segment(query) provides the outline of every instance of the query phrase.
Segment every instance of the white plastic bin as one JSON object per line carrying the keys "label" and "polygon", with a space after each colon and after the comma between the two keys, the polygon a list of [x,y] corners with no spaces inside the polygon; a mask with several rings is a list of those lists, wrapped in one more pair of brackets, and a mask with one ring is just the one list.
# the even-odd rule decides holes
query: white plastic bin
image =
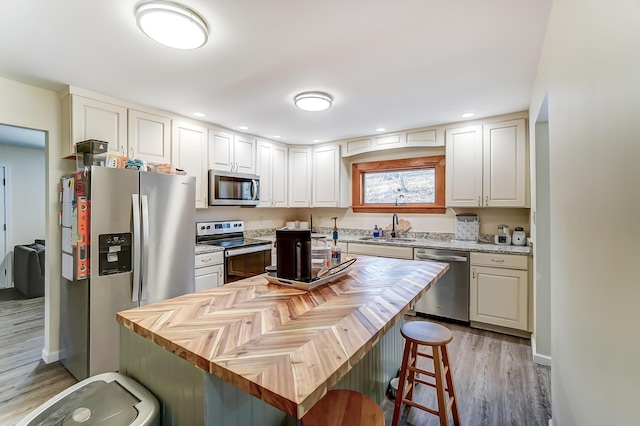
{"label": "white plastic bin", "polygon": [[104,373],[86,379],[67,389],[44,403],[20,421],[16,426],[57,425],[80,425],[84,426],[93,425],[160,426],[158,400],[148,390],[132,379],[118,373]]}

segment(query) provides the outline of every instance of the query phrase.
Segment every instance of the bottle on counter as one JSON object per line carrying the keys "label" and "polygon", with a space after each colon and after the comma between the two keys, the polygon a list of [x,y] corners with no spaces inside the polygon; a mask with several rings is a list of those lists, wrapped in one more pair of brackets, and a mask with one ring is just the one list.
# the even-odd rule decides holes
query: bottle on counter
{"label": "bottle on counter", "polygon": [[341,262],[341,248],[337,240],[334,240],[334,243],[331,248],[331,267],[338,266]]}
{"label": "bottle on counter", "polygon": [[373,236],[375,238],[381,237],[380,236],[379,230],[377,226],[378,225],[374,225]]}

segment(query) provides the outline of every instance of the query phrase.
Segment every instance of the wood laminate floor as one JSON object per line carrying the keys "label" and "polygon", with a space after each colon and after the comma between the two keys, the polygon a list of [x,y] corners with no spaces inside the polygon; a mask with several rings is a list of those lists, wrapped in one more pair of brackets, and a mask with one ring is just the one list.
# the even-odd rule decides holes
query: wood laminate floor
{"label": "wood laminate floor", "polygon": [[[430,320],[418,317],[405,316],[405,320],[431,321],[440,323],[453,331],[453,340],[448,346],[454,384],[458,402],[459,412],[462,424],[468,426],[547,426],[551,415],[550,367],[535,364],[532,359],[531,346],[529,340],[454,324]],[[405,409],[400,425],[426,426],[439,425],[438,417],[415,408]],[[414,397],[420,404],[436,409],[435,389],[425,385],[419,385],[414,392]],[[388,399],[382,404],[387,426],[392,424],[394,401]],[[432,362],[425,358],[420,357],[418,366],[433,372]],[[450,424],[454,423],[451,415],[449,417]],[[430,354],[430,348],[424,351]]]}
{"label": "wood laminate floor", "polygon": [[[462,424],[469,426],[546,426],[551,415],[550,368],[532,363],[530,344],[528,340],[453,324],[441,323],[453,331],[454,339],[449,345],[449,349]],[[44,298],[0,301],[0,426],[13,425],[32,410],[53,396],[77,382],[73,376],[58,362],[46,365],[40,358],[43,345],[44,309]],[[439,424],[437,417],[416,409],[406,409],[400,424],[412,426],[430,426]],[[416,388],[417,401],[427,406],[436,407],[433,389],[422,385]],[[383,404],[387,426],[391,424],[393,413],[393,400],[386,400]],[[421,359],[421,366],[429,368],[426,359]],[[406,321],[425,319],[407,316]]]}
{"label": "wood laminate floor", "polygon": [[31,299],[9,300],[0,300],[0,426],[14,425],[32,410],[58,393],[77,382],[75,378],[58,362],[47,364],[41,359],[44,342],[44,297]]}

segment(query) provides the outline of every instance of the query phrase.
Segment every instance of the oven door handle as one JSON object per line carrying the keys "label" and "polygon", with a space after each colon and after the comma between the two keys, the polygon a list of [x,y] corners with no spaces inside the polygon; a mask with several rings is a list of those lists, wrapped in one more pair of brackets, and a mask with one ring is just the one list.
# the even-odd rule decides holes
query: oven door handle
{"label": "oven door handle", "polygon": [[226,249],[224,253],[225,253],[225,257],[230,257],[262,251],[271,250],[271,244],[265,244],[261,245],[258,245],[241,248],[233,249]]}

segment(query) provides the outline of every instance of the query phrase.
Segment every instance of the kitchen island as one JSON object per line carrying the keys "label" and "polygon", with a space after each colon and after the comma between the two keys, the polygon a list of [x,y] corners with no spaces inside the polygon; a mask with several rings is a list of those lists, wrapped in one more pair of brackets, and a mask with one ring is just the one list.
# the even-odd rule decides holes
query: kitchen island
{"label": "kitchen island", "polygon": [[400,366],[403,342],[399,332],[403,316],[413,305],[448,269],[448,264],[359,256],[349,275],[310,291],[306,291],[268,283],[261,275],[215,288],[122,312],[116,316],[121,326],[120,371],[137,380],[157,396],[163,407],[163,424],[268,425],[295,424],[330,388],[346,388],[363,392],[381,404],[387,383]]}

